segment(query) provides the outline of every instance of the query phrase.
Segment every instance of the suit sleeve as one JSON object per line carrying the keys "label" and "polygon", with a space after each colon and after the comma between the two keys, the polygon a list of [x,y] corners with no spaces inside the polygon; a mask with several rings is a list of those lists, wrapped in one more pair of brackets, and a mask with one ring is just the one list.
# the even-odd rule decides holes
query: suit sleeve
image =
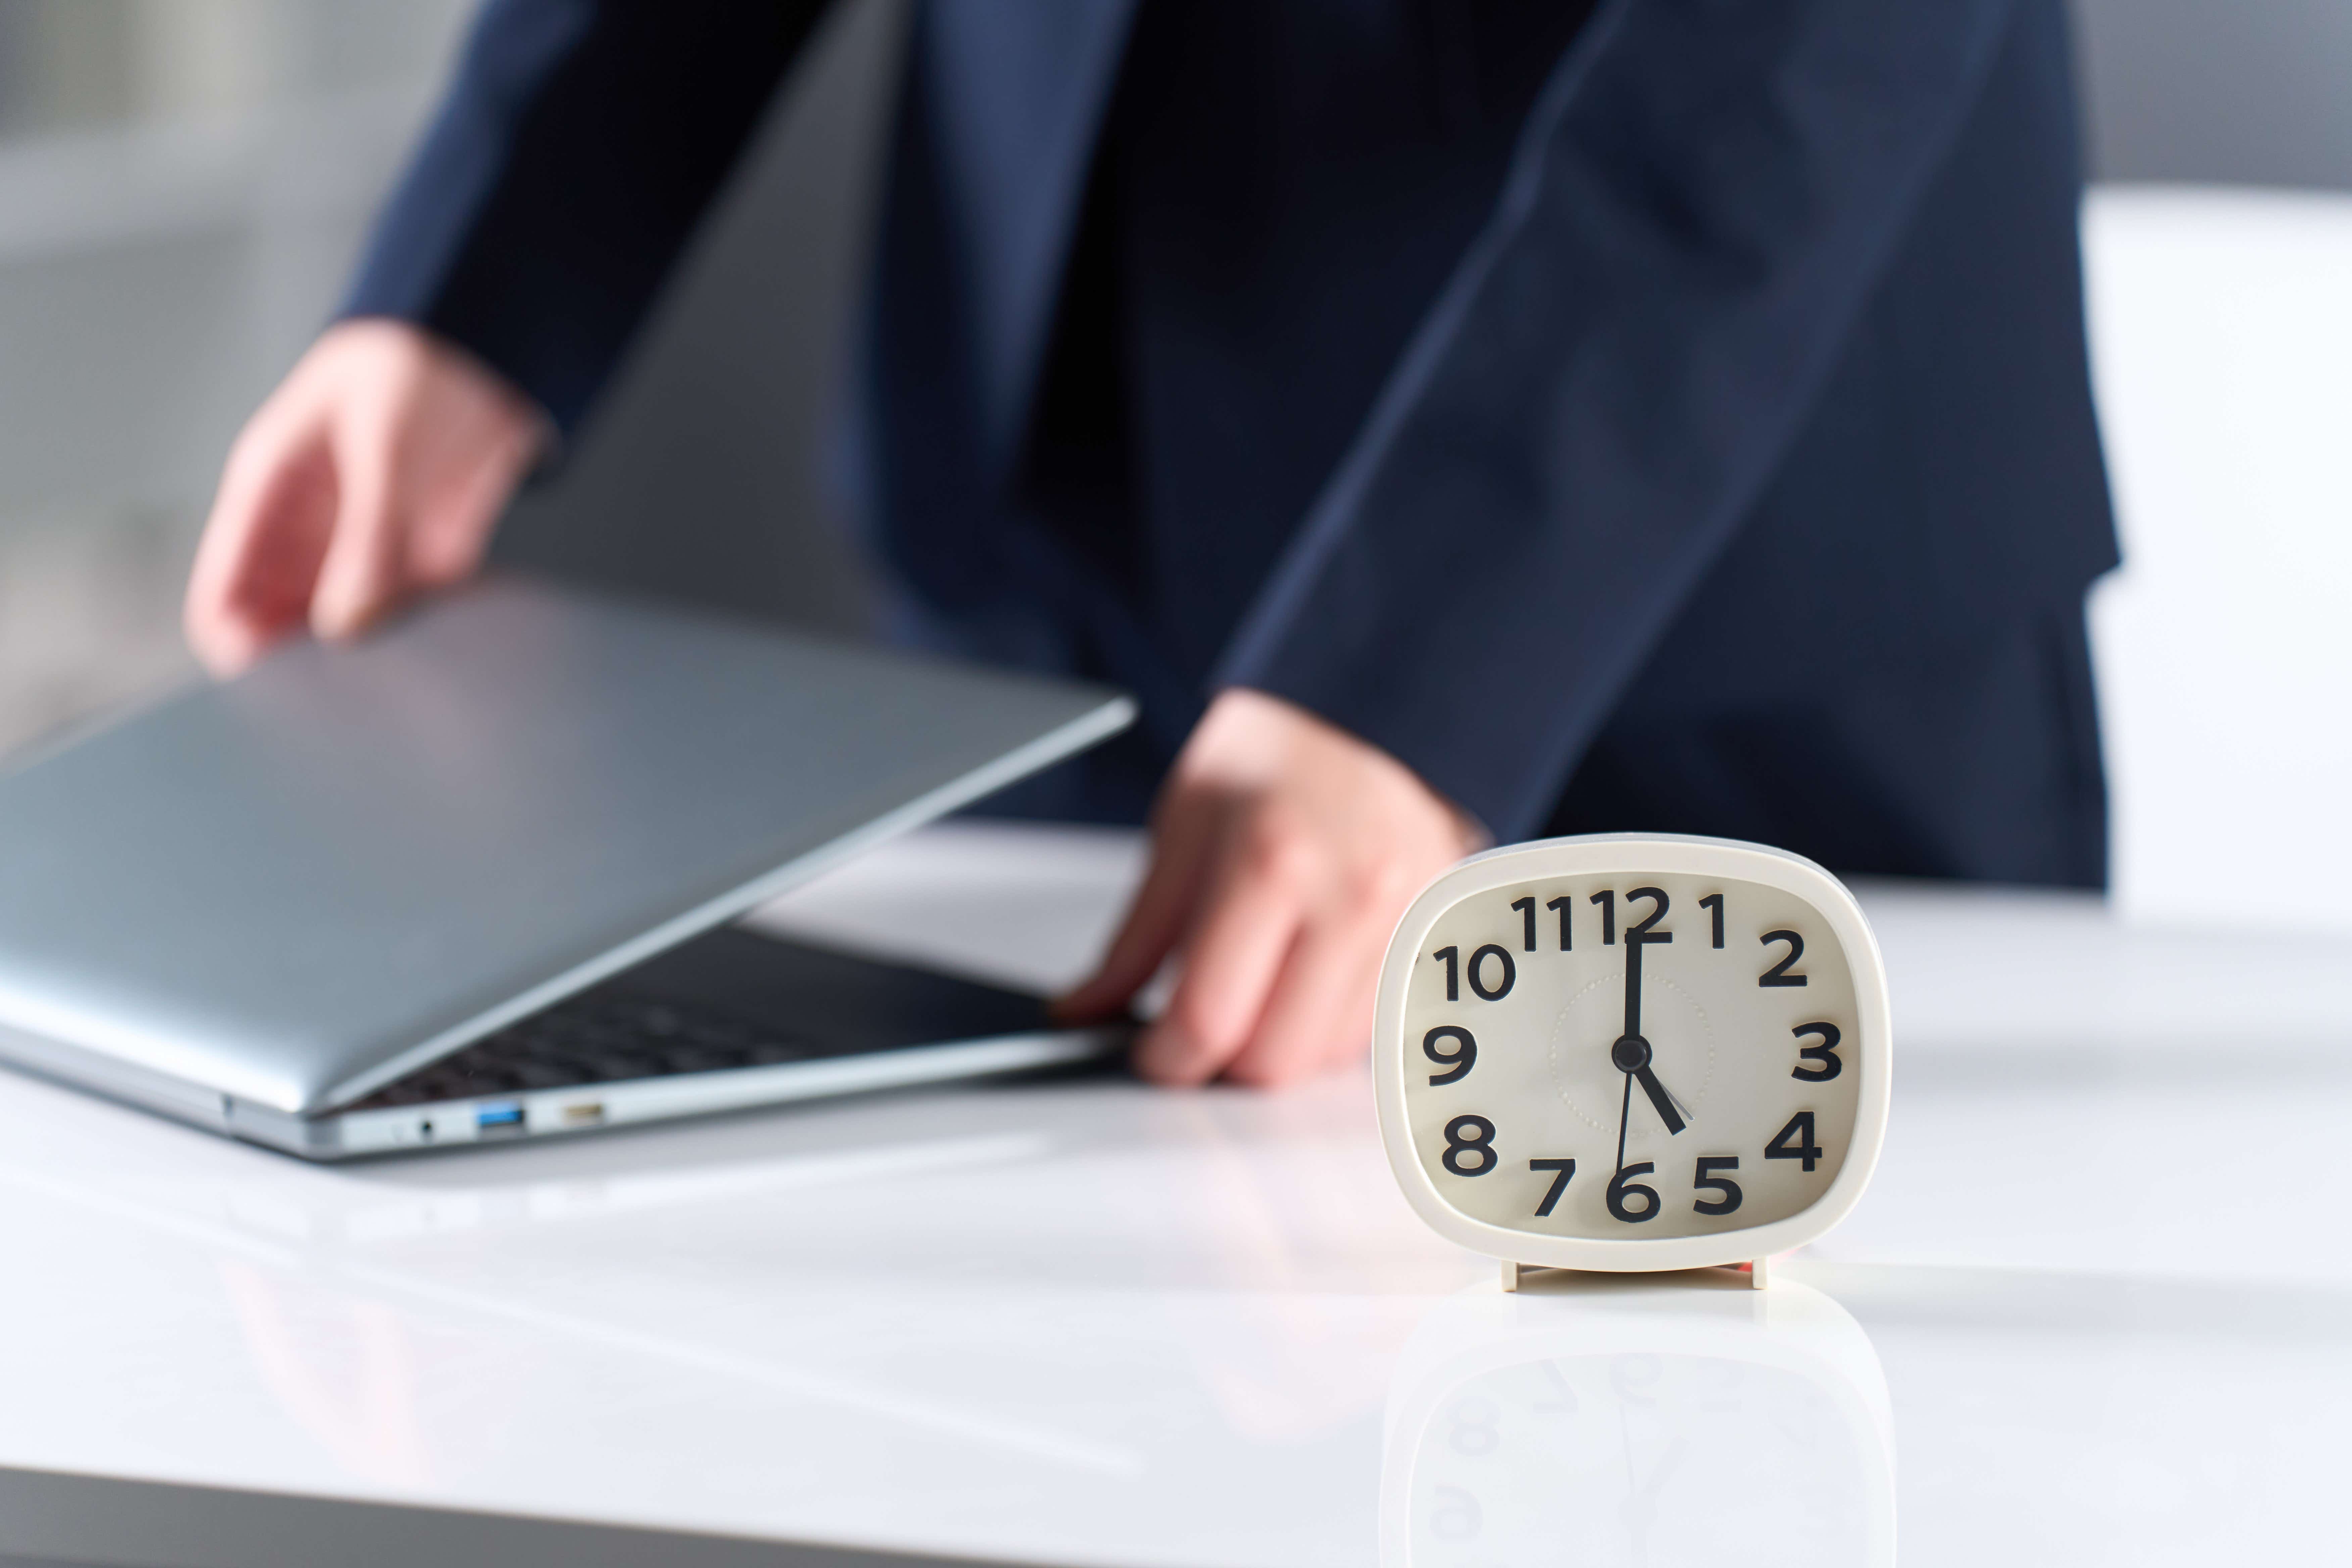
{"label": "suit sleeve", "polygon": [[566,433],[577,427],[825,5],[820,0],[490,0],[476,24],[437,118],[379,221],[341,316],[388,316],[416,322],[462,345],[533,397]]}
{"label": "suit sleeve", "polygon": [[1296,701],[1385,748],[1507,840],[1538,827],[1591,739],[1790,445],[1916,201],[1972,107],[2010,22],[2009,0],[1610,0],[1558,68],[1526,124],[1494,216],[1439,296],[1360,434],[1226,652],[1219,683],[1252,686]]}

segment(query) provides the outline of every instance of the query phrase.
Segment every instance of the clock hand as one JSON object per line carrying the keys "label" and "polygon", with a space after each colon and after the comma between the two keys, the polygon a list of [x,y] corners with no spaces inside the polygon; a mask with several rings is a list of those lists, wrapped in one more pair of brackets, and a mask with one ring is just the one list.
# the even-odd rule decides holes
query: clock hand
{"label": "clock hand", "polygon": [[1629,1075],[1629,1083],[1637,1079],[1672,1136],[1685,1130],[1685,1124],[1673,1099],[1657,1077],[1650,1065],[1646,1062]]}
{"label": "clock hand", "polygon": [[1627,979],[1624,1009],[1624,1033],[1611,1046],[1611,1062],[1627,1076],[1623,1107],[1621,1110],[1619,1171],[1623,1169],[1622,1148],[1632,1086],[1637,1079],[1672,1136],[1685,1130],[1686,1123],[1675,1100],[1653,1070],[1653,1047],[1640,1033],[1642,952],[1645,942],[1637,932],[1625,933]]}
{"label": "clock hand", "polygon": [[1632,1074],[1626,1073],[1623,1095],[1621,1103],[1621,1116],[1617,1147],[1616,1173],[1622,1175],[1625,1163],[1623,1156],[1628,1122],[1630,1115],[1630,1099],[1633,1081]]}
{"label": "clock hand", "polygon": [[1622,1037],[1638,1040],[1642,1035],[1641,1026],[1642,952],[1644,942],[1641,935],[1629,931],[1624,935],[1626,987],[1624,995]]}

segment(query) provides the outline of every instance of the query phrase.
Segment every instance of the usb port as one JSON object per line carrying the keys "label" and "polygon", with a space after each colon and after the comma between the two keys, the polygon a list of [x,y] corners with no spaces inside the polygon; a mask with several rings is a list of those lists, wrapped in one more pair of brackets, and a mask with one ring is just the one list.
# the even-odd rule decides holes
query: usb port
{"label": "usb port", "polygon": [[476,1119],[478,1135],[491,1136],[517,1134],[525,1131],[524,1109],[517,1101],[486,1103],[478,1108]]}
{"label": "usb port", "polygon": [[563,1126],[571,1128],[592,1127],[602,1123],[604,1118],[604,1109],[601,1101],[570,1103],[562,1108],[561,1118]]}

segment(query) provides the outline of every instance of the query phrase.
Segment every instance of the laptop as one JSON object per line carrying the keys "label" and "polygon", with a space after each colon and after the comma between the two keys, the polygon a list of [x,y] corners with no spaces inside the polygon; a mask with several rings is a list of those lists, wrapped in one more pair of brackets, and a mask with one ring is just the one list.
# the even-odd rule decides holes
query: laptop
{"label": "laptop", "polygon": [[341,1568],[409,1568],[428,1562],[443,1568],[982,1568],[974,1560],[665,1529],[604,1524],[510,1514],[10,1468],[0,1469],[0,1568],[70,1568],[102,1563],[117,1568],[311,1568],[329,1562]]}
{"label": "laptop", "polygon": [[292,644],[235,680],[192,689],[0,776],[0,1059],[250,1142],[318,1160],[547,1136],[821,1096],[1077,1062],[1118,1050],[1126,1029],[1057,1027],[1039,997],[760,934],[730,919],[886,838],[941,816],[1115,733],[1133,720],[1131,701],[1104,688],[939,664],[507,577],[448,594],[355,647]]}

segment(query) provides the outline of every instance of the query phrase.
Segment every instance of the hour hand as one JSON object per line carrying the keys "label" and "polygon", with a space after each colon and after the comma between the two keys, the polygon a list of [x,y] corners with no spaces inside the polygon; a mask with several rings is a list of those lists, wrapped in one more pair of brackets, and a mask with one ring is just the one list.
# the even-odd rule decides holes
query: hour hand
{"label": "hour hand", "polygon": [[1633,1075],[1656,1110],[1670,1134],[1677,1134],[1685,1130],[1685,1123],[1674,1100],[1648,1064],[1644,1062]]}

